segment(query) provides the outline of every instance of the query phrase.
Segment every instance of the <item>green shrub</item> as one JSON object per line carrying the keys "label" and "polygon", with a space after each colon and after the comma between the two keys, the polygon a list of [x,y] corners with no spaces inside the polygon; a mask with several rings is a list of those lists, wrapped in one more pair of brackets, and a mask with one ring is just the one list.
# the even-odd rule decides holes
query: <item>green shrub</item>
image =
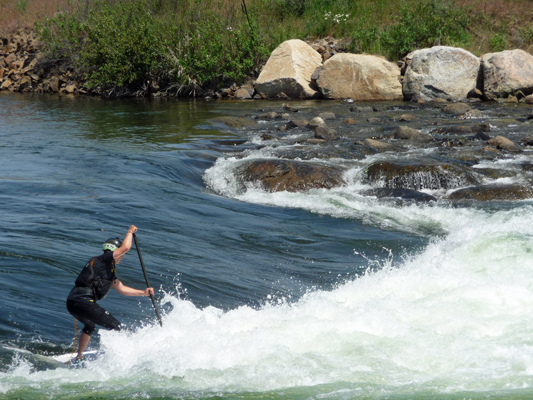
{"label": "green shrub", "polygon": [[36,25],[36,29],[42,42],[46,45],[48,58],[53,61],[62,60],[66,59],[73,62],[79,58],[84,28],[77,15],[66,13],[59,13],[54,17],[46,20]]}
{"label": "green shrub", "polygon": [[295,17],[299,18],[303,16],[307,8],[308,0],[274,0],[274,6],[275,12],[279,19],[282,20],[286,18]]}
{"label": "green shrub", "polygon": [[27,11],[29,0],[17,0],[16,8],[19,12],[23,12]]}
{"label": "green shrub", "polygon": [[164,34],[167,28],[166,24],[154,16],[145,0],[138,0],[134,2],[119,1],[113,5],[103,3],[90,13],[85,23],[86,39],[80,54],[81,65],[87,74],[87,82],[89,86],[118,87],[123,87],[130,84],[141,85],[145,81],[154,78],[166,67],[165,62]]}
{"label": "green shrub", "polygon": [[469,24],[468,14],[453,2],[427,0],[413,5],[403,6],[400,11],[396,23],[386,30],[384,37],[390,58],[401,58],[416,48],[430,47],[436,45],[449,45],[456,46],[466,43],[469,38],[467,28]]}
{"label": "green shrub", "polygon": [[507,46],[507,36],[504,34],[498,33],[492,34],[489,40],[492,50],[496,52],[503,51]]}
{"label": "green shrub", "polygon": [[187,85],[199,86],[235,83],[242,82],[262,59],[266,58],[270,51],[264,44],[260,37],[254,13],[248,14],[247,18],[242,20],[234,25],[229,25],[213,12],[206,11],[200,19],[194,19],[192,13],[187,19],[191,22],[179,33],[174,36],[180,40],[174,43],[172,51],[181,62],[181,70],[174,76],[176,80],[185,80]]}
{"label": "green shrub", "polygon": [[524,26],[519,28],[516,34],[515,43],[517,48],[524,48],[526,47],[533,42],[533,25],[526,25]]}

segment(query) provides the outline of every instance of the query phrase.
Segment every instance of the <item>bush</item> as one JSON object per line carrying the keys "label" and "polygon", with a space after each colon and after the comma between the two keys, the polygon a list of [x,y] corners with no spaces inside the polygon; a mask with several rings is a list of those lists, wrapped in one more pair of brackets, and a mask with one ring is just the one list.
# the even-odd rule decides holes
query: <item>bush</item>
{"label": "bush", "polygon": [[89,17],[85,24],[86,32],[86,40],[80,54],[81,65],[87,74],[87,83],[90,87],[99,86],[106,88],[117,86],[122,87],[132,84],[139,86],[159,75],[165,68],[165,46],[164,33],[167,28],[166,24],[154,16],[144,0],[138,0],[132,3],[120,1],[113,5],[104,4],[89,13]]}
{"label": "bush", "polygon": [[100,88],[108,93],[124,88],[142,94],[146,92],[148,81],[164,81],[166,86],[178,87],[180,92],[192,92],[203,86],[226,82],[241,83],[253,70],[256,65],[268,55],[271,49],[266,46],[261,38],[254,11],[239,14],[240,18],[233,17],[233,25],[213,11],[190,7],[183,15],[174,14],[158,0],[119,0],[115,1],[97,0],[87,4],[87,11],[85,19],[83,10],[70,14],[62,14],[48,20],[39,27],[41,39],[48,44],[50,59],[69,61],[84,74],[88,89]]}
{"label": "bush", "polygon": [[417,48],[430,47],[436,45],[453,45],[457,46],[466,43],[469,38],[467,28],[469,24],[469,19],[467,13],[452,2],[447,2],[432,0],[415,3],[414,7],[404,5],[401,9],[396,23],[386,30],[384,37],[390,58],[400,58]]}
{"label": "bush", "polygon": [[505,34],[497,33],[496,33],[492,35],[491,36],[489,40],[491,47],[493,51],[498,52],[503,51],[507,46],[507,38]]}
{"label": "bush", "polygon": [[[249,14],[246,20],[237,25],[228,25],[221,20],[219,16],[211,12],[205,12],[201,20],[196,21],[191,17],[187,19],[191,21],[186,30],[181,33],[181,39],[179,44],[175,46],[175,52],[181,55],[183,74],[188,77],[188,81],[201,86],[207,84],[235,82],[240,82],[248,75],[259,62],[269,54],[269,50],[263,43],[258,32],[254,14]],[[183,42],[186,46],[180,46]]]}

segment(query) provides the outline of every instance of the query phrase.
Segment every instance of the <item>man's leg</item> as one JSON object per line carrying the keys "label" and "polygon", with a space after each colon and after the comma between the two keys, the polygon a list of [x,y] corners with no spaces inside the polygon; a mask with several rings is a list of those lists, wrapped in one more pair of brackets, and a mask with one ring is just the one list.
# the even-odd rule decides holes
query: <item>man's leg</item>
{"label": "man's leg", "polygon": [[91,338],[92,337],[84,332],[82,332],[80,336],[78,348],[78,357],[77,355],[78,360],[82,360],[83,356],[83,353],[87,347]]}

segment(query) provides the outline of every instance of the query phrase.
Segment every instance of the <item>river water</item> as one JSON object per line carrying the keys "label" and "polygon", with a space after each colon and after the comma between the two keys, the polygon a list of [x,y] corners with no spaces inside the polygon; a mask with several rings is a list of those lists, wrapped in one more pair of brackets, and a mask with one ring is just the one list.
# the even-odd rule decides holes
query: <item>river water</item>
{"label": "river water", "polygon": [[[215,121],[220,116],[249,117],[261,107],[278,107],[279,103],[154,100],[117,100],[2,94],[0,103],[0,399],[440,399],[528,399],[533,397],[533,205],[530,201],[494,203],[489,206],[382,202],[359,195],[361,182],[329,190],[317,189],[302,193],[267,193],[258,188],[236,189],[233,167],[244,157],[276,157],[253,131],[229,128]],[[149,299],[111,294],[100,303],[128,327],[121,333],[99,330],[89,346],[104,353],[81,369],[54,368],[40,357],[71,352],[75,327],[63,303],[85,261],[98,254],[104,239],[123,235],[131,224],[138,226],[139,247],[164,320],[160,328]],[[127,285],[142,289],[146,283],[134,248],[118,266],[118,277]],[[495,164],[495,168],[506,168],[530,155],[522,154]],[[508,121],[508,132],[533,128],[531,123]],[[335,102],[294,102],[299,107],[318,107]],[[356,163],[347,175],[356,176],[362,165]]]}

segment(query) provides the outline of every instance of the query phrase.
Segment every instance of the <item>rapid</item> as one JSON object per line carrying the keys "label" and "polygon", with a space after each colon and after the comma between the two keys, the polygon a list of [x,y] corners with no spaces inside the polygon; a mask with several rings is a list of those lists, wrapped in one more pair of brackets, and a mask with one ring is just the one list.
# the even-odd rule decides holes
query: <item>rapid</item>
{"label": "rapid", "polygon": [[[352,162],[332,158],[322,162],[346,165],[346,185],[335,189],[269,193],[254,185],[242,190],[234,172],[243,160],[278,156],[270,144],[248,129],[231,129],[215,121],[219,115],[250,116],[261,103],[156,100],[150,102],[1,94],[0,99],[0,279],[0,399],[114,399],[135,398],[158,399],[527,399],[533,397],[533,212],[533,201],[519,201],[457,206],[444,202],[429,204],[387,202],[360,194],[366,185],[358,178],[367,162],[385,157],[382,153]],[[163,315],[163,327],[159,327],[149,300],[110,294],[101,304],[128,327],[121,333],[99,330],[91,345],[104,353],[83,368],[52,368],[37,357],[70,352],[73,340],[73,322],[63,303],[79,270],[108,237],[124,235],[130,223],[138,226],[139,245]],[[133,250],[118,267],[119,278],[130,286],[143,287],[143,276]],[[530,156],[521,154],[495,165],[503,169]],[[520,127],[513,121],[508,130],[532,129],[530,122]],[[304,102],[303,107],[324,107],[325,102]]]}

